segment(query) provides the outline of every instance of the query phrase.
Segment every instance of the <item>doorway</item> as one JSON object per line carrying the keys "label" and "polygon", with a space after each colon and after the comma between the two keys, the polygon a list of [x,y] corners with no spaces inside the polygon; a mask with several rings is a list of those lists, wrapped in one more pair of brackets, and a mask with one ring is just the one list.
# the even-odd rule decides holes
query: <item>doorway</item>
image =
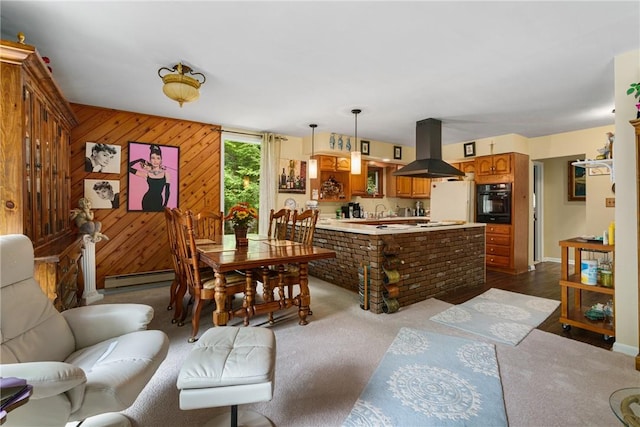
{"label": "doorway", "polygon": [[543,236],[543,178],[544,166],[542,162],[534,161],[533,164],[533,183],[532,206],[533,228],[533,259],[534,265],[543,261],[543,252],[542,248],[544,247]]}

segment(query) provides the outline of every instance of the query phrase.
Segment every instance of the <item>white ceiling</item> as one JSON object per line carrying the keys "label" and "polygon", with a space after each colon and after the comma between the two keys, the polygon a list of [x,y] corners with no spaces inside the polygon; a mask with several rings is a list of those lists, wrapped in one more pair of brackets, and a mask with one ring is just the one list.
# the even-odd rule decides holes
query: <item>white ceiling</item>
{"label": "white ceiling", "polygon": [[[142,2],[52,1],[40,2],[3,0],[0,6],[2,38],[16,41],[15,34],[21,30],[42,55],[49,57],[56,81],[70,102],[223,125],[228,127],[298,136],[310,135],[309,123],[318,123],[317,132],[354,133],[353,107],[364,110],[358,118],[358,135],[363,138],[414,146],[416,120],[435,118],[442,120],[444,144],[512,133],[533,137],[612,124],[614,103],[614,56],[640,48],[640,1],[493,2],[368,1],[257,1],[176,1]],[[163,95],[158,70],[181,61],[207,76],[198,101],[180,107]]]}

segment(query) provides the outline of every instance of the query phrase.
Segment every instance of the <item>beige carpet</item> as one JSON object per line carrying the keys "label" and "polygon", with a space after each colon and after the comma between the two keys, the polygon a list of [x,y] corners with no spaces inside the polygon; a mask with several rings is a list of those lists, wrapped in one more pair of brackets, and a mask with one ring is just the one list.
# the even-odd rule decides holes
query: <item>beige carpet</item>
{"label": "beige carpet", "polygon": [[[450,304],[432,299],[400,309],[397,313],[376,315],[360,309],[356,294],[317,279],[311,278],[312,314],[308,326],[298,326],[295,308],[277,314],[277,322],[272,328],[276,334],[277,350],[275,398],[270,402],[241,406],[265,414],[278,426],[339,426],[347,416],[392,341],[403,326],[483,341],[482,337],[430,321],[430,317],[448,308]],[[503,387],[506,410],[510,426],[621,426],[609,408],[608,397],[616,389],[640,385],[640,372],[634,370],[634,358],[547,333],[535,329],[517,347],[496,343],[497,356]],[[190,334],[190,324],[180,328],[170,322],[173,312],[167,311],[168,287],[106,295],[102,303],[125,302],[147,303],[157,310],[151,328],[166,330],[171,340],[169,354],[154,377],[131,408],[125,411],[135,426],[199,426],[227,408],[213,408],[209,410],[181,411],[178,406],[177,373],[191,346],[186,342]],[[203,310],[200,335],[211,325],[212,306],[208,305]],[[252,325],[265,328],[266,316],[252,319]],[[241,319],[234,319],[231,324],[241,324]]]}

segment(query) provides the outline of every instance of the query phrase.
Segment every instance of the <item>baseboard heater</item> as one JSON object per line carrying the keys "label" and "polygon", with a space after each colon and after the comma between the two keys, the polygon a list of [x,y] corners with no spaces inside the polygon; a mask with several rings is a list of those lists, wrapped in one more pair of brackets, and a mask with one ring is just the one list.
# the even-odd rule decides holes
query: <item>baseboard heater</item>
{"label": "baseboard heater", "polygon": [[115,276],[105,276],[105,289],[139,285],[159,282],[170,281],[174,280],[174,274],[173,270],[160,270],[154,271],[119,275]]}

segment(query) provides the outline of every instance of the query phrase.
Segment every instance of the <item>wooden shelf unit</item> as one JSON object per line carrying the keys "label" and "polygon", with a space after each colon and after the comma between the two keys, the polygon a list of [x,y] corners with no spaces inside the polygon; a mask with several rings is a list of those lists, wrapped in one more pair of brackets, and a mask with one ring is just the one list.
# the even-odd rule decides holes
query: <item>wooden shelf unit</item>
{"label": "wooden shelf unit", "polygon": [[36,259],[34,276],[43,290],[54,302],[57,308],[62,310],[79,304],[79,295],[82,291],[77,282],[78,264],[82,242],[70,226],[71,194],[70,159],[71,129],[77,125],[77,119],[42,58],[33,46],[2,40],[0,44],[0,70],[2,93],[0,100],[2,144],[0,152],[0,198],[4,204],[0,207],[0,234],[24,234],[33,242]]}
{"label": "wooden shelf unit", "polygon": [[[581,282],[581,270],[582,252],[611,253],[611,260],[615,265],[615,246],[585,241],[579,237],[560,241],[561,253],[561,275],[559,283],[561,290],[561,312],[559,320],[564,326],[572,326],[602,334],[607,338],[615,336],[615,314],[614,287],[610,288],[599,285],[586,285]],[[591,307],[582,305],[582,292],[592,292],[604,295],[614,302],[614,324],[609,324],[608,319],[598,320],[590,320],[583,314]],[[574,267],[572,272],[569,263],[569,248],[574,248]],[[570,298],[572,292],[574,298]],[[615,285],[615,276],[613,282]]]}

